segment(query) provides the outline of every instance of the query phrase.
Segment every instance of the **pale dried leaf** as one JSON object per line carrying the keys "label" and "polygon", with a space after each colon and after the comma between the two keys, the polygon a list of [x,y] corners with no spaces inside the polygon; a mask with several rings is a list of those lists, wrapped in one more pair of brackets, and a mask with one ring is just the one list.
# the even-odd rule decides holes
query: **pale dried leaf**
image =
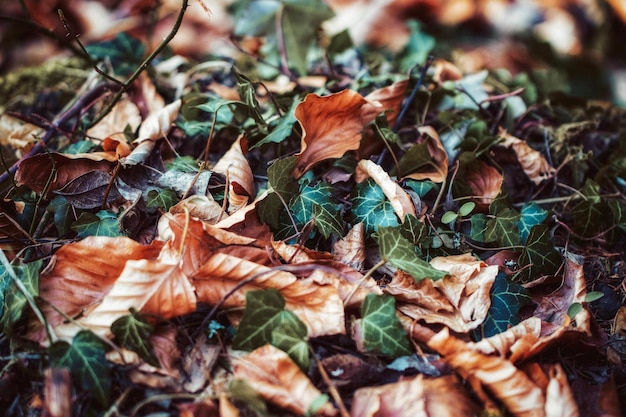
{"label": "pale dried leaf", "polygon": [[193,347],[182,359],[182,367],[186,376],[186,380],[183,386],[186,391],[192,393],[198,392],[205,387],[210,380],[213,368],[218,359],[222,349],[221,345],[210,344],[208,339],[203,333],[196,341]]}
{"label": "pale dried leaf", "polygon": [[546,392],[546,396],[545,413],[546,417],[579,417],[579,412],[578,407],[567,379],[567,376],[560,364],[553,364],[549,370],[549,383]]}
{"label": "pale dried leaf", "polygon": [[247,159],[244,154],[244,145],[246,142],[243,137],[239,137],[217,163],[212,170],[225,175],[228,181],[229,205],[228,212],[232,213],[242,208],[247,205],[248,201],[253,199],[255,194],[255,187],[253,174]]}
{"label": "pale dried leaf", "polygon": [[245,293],[250,290],[255,290],[267,288],[274,288],[280,291],[286,302],[286,308],[292,311],[307,325],[309,337],[334,334],[345,334],[344,313],[343,304],[336,289],[328,285],[322,286],[310,280],[300,280],[291,273],[273,269],[238,257],[218,253],[206,262],[192,277],[199,301],[214,305],[221,301],[237,285],[245,280],[252,279],[250,283],[243,286],[226,299],[223,305],[227,308],[245,306]]}
{"label": "pale dried leaf", "polygon": [[410,214],[416,217],[416,211],[409,194],[400,187],[398,183],[392,180],[387,172],[380,166],[369,160],[361,160],[357,165],[355,173],[355,181],[359,183],[371,178],[379,185],[392,206],[400,221],[404,221],[405,214]]}
{"label": "pale dried leaf", "polygon": [[503,358],[481,354],[472,350],[462,341],[450,335],[448,328],[444,329],[428,340],[428,346],[443,356],[443,360],[451,366],[461,377],[479,384],[504,405],[511,415],[518,417],[541,417],[545,416],[544,408],[545,404],[545,398],[541,389],[531,381],[525,373],[518,369],[509,361]]}
{"label": "pale dried leaf", "polygon": [[298,156],[298,160],[292,172],[294,178],[299,178],[316,164],[331,158],[339,158],[348,151],[358,149],[364,127],[373,119],[369,110],[366,115],[362,115],[362,109],[364,105],[372,105],[368,101],[356,92],[347,89],[341,92],[322,97],[314,94],[307,95],[304,101],[297,106],[295,116],[302,128],[301,148]]}
{"label": "pale dried leaf", "polygon": [[16,158],[19,158],[30,150],[44,134],[44,130],[41,128],[6,114],[0,115],[0,145],[8,147],[14,150]]}
{"label": "pale dried leaf", "polygon": [[138,108],[129,98],[125,97],[117,102],[111,111],[101,120],[94,126],[87,130],[86,134],[90,137],[102,140],[115,134],[123,133],[128,125],[134,133],[141,123],[141,116]]}
{"label": "pale dried leaf", "polygon": [[[234,361],[233,366],[234,377],[245,380],[253,389],[268,401],[278,406],[289,410],[299,415],[305,415],[311,406],[322,394],[299,368],[289,357],[286,353],[271,345],[265,345]],[[322,406],[316,415],[325,416],[337,416],[337,412],[328,401]]]}
{"label": "pale dried leaf", "polygon": [[547,179],[553,178],[556,172],[555,168],[551,166],[541,153],[531,148],[526,142],[511,135],[501,128],[499,135],[505,141],[499,143],[499,145],[512,149],[515,153],[524,172],[533,183],[538,184]]}
{"label": "pale dried leaf", "polygon": [[111,337],[110,327],[115,320],[127,314],[131,308],[147,314],[152,314],[167,319],[195,311],[196,305],[196,298],[193,287],[178,265],[172,265],[150,260],[128,260],[124,269],[109,292],[98,306],[89,313],[78,320],[76,324],[71,323],[58,326],[55,330],[59,337],[70,340],[81,328],[87,328],[102,337]]}
{"label": "pale dried leaf", "polygon": [[193,195],[179,202],[170,208],[169,213],[173,215],[180,214],[188,212],[190,216],[208,224],[215,224],[220,220],[224,213],[221,205],[214,200],[210,193],[207,195]]}
{"label": "pale dried leaf", "polygon": [[526,349],[534,344],[539,339],[541,330],[541,320],[537,317],[531,317],[499,334],[483,339],[478,342],[471,344],[472,349],[485,354],[496,354],[502,357],[509,357],[510,353],[520,350],[518,348]]}
{"label": "pale dried leaf", "polygon": [[363,270],[365,259],[365,242],[364,227],[363,223],[356,223],[344,237],[336,242],[333,246],[333,252],[335,260],[336,260],[350,266],[359,271]]}

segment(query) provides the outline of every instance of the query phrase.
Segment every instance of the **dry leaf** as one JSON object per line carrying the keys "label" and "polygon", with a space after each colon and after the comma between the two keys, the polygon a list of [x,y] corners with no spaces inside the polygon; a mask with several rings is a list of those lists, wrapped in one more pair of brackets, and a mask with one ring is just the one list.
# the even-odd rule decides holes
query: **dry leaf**
{"label": "dry leaf", "polygon": [[472,350],[462,341],[450,335],[449,329],[445,328],[428,341],[428,346],[443,356],[443,360],[447,363],[463,378],[468,380],[475,389],[482,387],[502,403],[513,416],[520,417],[541,417],[545,416],[544,408],[545,404],[545,397],[542,391],[525,373],[518,369],[508,360],[498,357],[485,355]]}
{"label": "dry leaf", "polygon": [[249,164],[244,154],[244,148],[247,148],[247,141],[241,136],[235,141],[231,147],[214,166],[213,171],[225,175],[228,181],[228,202],[229,200],[228,212],[232,213],[242,208],[247,205],[248,201],[254,198],[255,192],[255,187],[253,174]]}
{"label": "dry leaf", "polygon": [[[169,213],[173,215],[180,214],[189,213],[190,216],[208,224],[215,224],[220,220],[224,213],[221,205],[214,200],[210,193],[209,195],[193,195],[185,199],[180,201],[175,205],[170,208]],[[164,225],[165,228],[168,225]]]}
{"label": "dry leaf", "polygon": [[[265,345],[234,361],[233,368],[234,377],[245,380],[253,389],[268,401],[278,406],[289,410],[299,415],[306,415],[311,406],[322,394],[299,368],[289,357],[286,353],[270,345]],[[318,411],[316,415],[323,416],[336,416],[337,412],[330,403],[326,402]]]}
{"label": "dry leaf", "polygon": [[205,387],[210,380],[213,368],[218,359],[222,349],[221,345],[209,344],[208,338],[203,334],[197,338],[196,342],[191,350],[182,357],[182,365],[186,378],[183,386],[186,391],[192,393],[198,392]]}
{"label": "dry leaf", "polygon": [[[149,246],[145,246],[125,237],[112,238],[108,237],[87,237],[81,241],[63,246],[55,253],[49,265],[42,273],[40,279],[40,297],[46,301],[39,306],[50,326],[55,327],[63,322],[64,318],[59,311],[73,318],[83,311],[88,311],[101,301],[109,291],[124,269],[126,261],[135,259],[155,259],[163,246],[161,242],[155,242]],[[33,320],[28,337],[39,342],[43,341],[46,337],[39,322]]]}
{"label": "dry leaf", "polygon": [[489,266],[483,262],[475,259],[471,254],[464,254],[451,256],[434,258],[430,263],[433,268],[448,272],[447,276],[438,281],[424,280],[418,283],[401,273],[394,275],[394,280],[388,286],[385,291],[407,301],[397,307],[401,312],[415,319],[421,319],[429,323],[437,323],[444,324],[457,332],[463,333],[472,330],[481,324],[484,320],[491,304],[490,297],[490,291],[498,271],[498,266]]}
{"label": "dry leaf", "polygon": [[128,125],[133,133],[135,132],[141,123],[141,117],[138,107],[127,97],[118,101],[111,111],[101,120],[94,126],[87,130],[86,135],[96,139],[102,140],[110,136],[123,133]]}
{"label": "dry leaf", "polygon": [[403,222],[406,214],[410,214],[417,217],[415,207],[408,193],[401,188],[398,183],[392,180],[387,172],[379,165],[370,160],[361,160],[357,165],[355,173],[355,182],[360,183],[371,177],[378,185],[379,185],[392,206],[400,221]]}
{"label": "dry leaf", "polygon": [[298,160],[292,172],[294,178],[299,178],[307,171],[318,163],[331,158],[341,158],[347,151],[356,150],[359,146],[364,127],[376,117],[368,110],[364,116],[362,112],[365,105],[372,106],[369,102],[355,91],[345,90],[341,92],[322,97],[311,93],[296,107],[295,116],[302,129],[301,149],[298,155]]}
{"label": "dry leaf", "polygon": [[202,266],[192,277],[192,281],[196,289],[199,301],[214,305],[222,301],[227,294],[243,281],[256,277],[248,284],[244,285],[224,301],[224,308],[245,307],[245,291],[269,288],[274,288],[280,291],[286,302],[285,308],[292,311],[307,325],[309,337],[336,334],[345,334],[344,311],[342,301],[336,289],[328,285],[322,286],[310,280],[300,280],[291,273],[273,269],[247,260],[224,254],[218,253]]}
{"label": "dry leaf", "polygon": [[575,400],[567,379],[567,376],[560,364],[555,364],[550,366],[549,373],[549,381],[546,392],[546,396],[545,413],[546,417],[578,417],[579,413],[578,406]]}
{"label": "dry leaf", "polygon": [[440,183],[446,180],[448,172],[449,159],[446,151],[437,132],[430,126],[422,126],[417,129],[421,135],[417,143],[422,143],[426,142],[431,158],[430,164],[417,171],[402,172],[403,179],[409,178],[419,181],[429,179],[436,183]]}
{"label": "dry leaf", "polygon": [[56,327],[55,331],[60,338],[69,340],[82,328],[87,328],[102,337],[111,337],[110,327],[115,320],[127,314],[131,308],[149,315],[155,315],[164,319],[171,318],[195,311],[196,307],[196,298],[193,287],[178,265],[172,265],[150,260],[128,260],[124,269],[108,293],[97,307],[74,323],[64,324]]}
{"label": "dry leaf", "polygon": [[385,115],[389,126],[394,126],[396,121],[405,96],[408,83],[408,80],[402,80],[385,87],[375,90],[366,96],[364,98],[374,105],[366,106],[364,111],[371,111],[371,114],[366,114],[367,118],[375,119],[381,112],[385,111]]}
{"label": "dry leaf", "polygon": [[14,150],[16,158],[20,158],[31,149],[44,134],[44,130],[41,128],[6,114],[0,115],[0,145],[4,147],[9,147]]}
{"label": "dry leaf", "polygon": [[497,197],[500,192],[503,181],[503,176],[494,168],[477,159],[466,171],[463,176],[464,179],[472,191],[472,199],[480,209],[487,209],[493,200]]}
{"label": "dry leaf", "polygon": [[501,129],[498,135],[505,140],[498,144],[511,149],[514,151],[523,170],[530,180],[537,184],[543,181],[554,177],[556,171],[547,161],[541,153],[531,148],[526,142],[507,133],[505,130]]}
{"label": "dry leaf", "polygon": [[626,3],[620,0],[608,0],[608,2],[613,8],[622,21],[626,23]]}
{"label": "dry leaf", "polygon": [[364,227],[363,223],[356,223],[345,236],[337,241],[333,246],[334,259],[352,267],[357,270],[362,271],[365,263],[365,242]]}

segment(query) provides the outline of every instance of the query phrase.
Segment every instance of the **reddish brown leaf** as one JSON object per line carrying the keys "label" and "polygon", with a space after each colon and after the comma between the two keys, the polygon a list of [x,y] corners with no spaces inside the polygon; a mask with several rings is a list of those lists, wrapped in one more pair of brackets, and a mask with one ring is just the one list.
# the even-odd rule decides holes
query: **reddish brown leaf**
{"label": "reddish brown leaf", "polygon": [[213,168],[213,172],[225,174],[228,182],[228,197],[229,201],[228,212],[232,213],[244,207],[255,196],[255,185],[252,171],[244,153],[247,146],[245,138],[239,137]]}
{"label": "reddish brown leaf", "polygon": [[301,147],[296,165],[291,173],[295,178],[299,178],[316,164],[327,159],[341,157],[346,151],[358,149],[364,127],[375,118],[370,109],[363,114],[364,106],[370,103],[355,91],[345,90],[341,92],[322,97],[314,94],[307,95],[304,101],[297,106],[295,116],[302,128],[302,134]]}
{"label": "reddish brown leaf", "polygon": [[513,136],[501,129],[498,135],[504,139],[499,145],[512,149],[515,153],[524,172],[533,183],[538,184],[547,179],[553,178],[556,172],[555,168],[552,167],[541,153],[533,149],[524,141]]}
{"label": "reddish brown leaf", "polygon": [[500,192],[503,181],[502,175],[494,168],[477,159],[464,173],[463,178],[472,190],[472,200],[482,209],[486,209],[497,196]]}
{"label": "reddish brown leaf", "polygon": [[[286,353],[270,345],[265,345],[236,360],[233,365],[233,373],[235,378],[243,379],[268,401],[278,406],[289,410],[299,415],[305,415],[311,406],[322,394],[291,359]],[[336,416],[338,411],[327,401],[318,411],[316,415],[323,416]]]}
{"label": "reddish brown leaf", "polygon": [[418,143],[423,143],[425,142],[431,157],[431,161],[427,166],[415,171],[402,172],[403,178],[408,178],[421,181],[422,180],[429,179],[434,182],[441,183],[446,179],[448,171],[448,156],[446,151],[437,132],[430,126],[422,126],[417,129],[421,135],[418,140]]}

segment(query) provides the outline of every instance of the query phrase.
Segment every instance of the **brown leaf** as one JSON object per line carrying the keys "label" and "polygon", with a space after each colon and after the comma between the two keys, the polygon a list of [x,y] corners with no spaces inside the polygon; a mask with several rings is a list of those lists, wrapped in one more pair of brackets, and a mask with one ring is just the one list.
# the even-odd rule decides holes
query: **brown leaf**
{"label": "brown leaf", "polygon": [[228,212],[232,213],[247,205],[248,201],[254,198],[255,194],[255,187],[253,174],[247,159],[244,154],[244,148],[247,148],[247,142],[244,137],[239,137],[217,163],[213,169],[214,172],[224,174],[228,181],[228,197],[229,201]]}
{"label": "brown leaf", "polygon": [[527,417],[535,416],[540,417],[545,416],[544,408],[545,402],[545,397],[542,391],[525,373],[518,369],[509,361],[501,357],[485,355],[472,350],[462,341],[450,335],[449,329],[445,328],[428,341],[428,346],[443,356],[443,360],[449,364],[460,376],[469,382],[485,389],[505,406],[512,416]]}
{"label": "brown leaf", "polygon": [[373,119],[371,110],[362,115],[363,107],[370,103],[355,91],[345,90],[341,92],[322,97],[314,94],[307,95],[304,101],[297,106],[295,116],[302,128],[301,148],[298,156],[298,160],[292,172],[294,178],[299,178],[307,171],[320,162],[332,158],[339,158],[348,151],[358,149],[364,127]]}
{"label": "brown leaf", "polygon": [[431,379],[425,379],[422,374],[415,377],[404,379],[398,382],[374,387],[361,388],[355,392],[351,415],[353,417],[443,417],[468,416],[477,415],[478,409],[469,396],[466,390],[453,375]]}
{"label": "brown leaf", "polygon": [[[40,279],[40,296],[45,302],[40,304],[40,308],[50,326],[55,327],[63,322],[64,318],[59,311],[73,318],[83,311],[88,311],[101,301],[112,287],[124,268],[127,260],[148,259],[156,259],[163,245],[160,241],[147,246],[141,245],[127,237],[87,237],[81,241],[63,246],[55,253],[49,265],[42,273]],[[28,337],[37,341],[42,341],[46,338],[39,322],[32,321]]]}
{"label": "brown leaf", "polygon": [[355,173],[355,182],[360,183],[371,177],[378,185],[379,185],[392,206],[400,221],[403,222],[406,214],[410,214],[417,217],[415,207],[408,193],[401,188],[398,183],[392,180],[387,172],[379,165],[370,160],[361,160],[357,165]]}
{"label": "brown leaf", "polygon": [[619,0],[608,0],[608,3],[612,6],[616,13],[623,22],[626,22],[626,4],[623,2]]}
{"label": "brown leaf", "polygon": [[309,337],[336,334],[345,334],[344,313],[343,304],[336,289],[328,285],[322,286],[310,280],[300,280],[294,275],[288,272],[277,270],[240,258],[224,254],[218,253],[202,266],[193,276],[192,281],[196,289],[199,301],[214,305],[220,302],[232,290],[243,281],[255,277],[249,284],[244,285],[224,301],[224,307],[228,308],[245,306],[245,291],[269,288],[274,288],[280,291],[286,302],[286,308],[292,311],[307,325]]}
{"label": "brown leaf", "polygon": [[121,135],[120,141],[124,140],[123,133],[128,125],[134,133],[141,123],[141,116],[138,108],[129,98],[124,98],[119,101],[107,115],[94,126],[90,128],[86,131],[87,136],[94,138],[98,140],[103,140],[107,137]]}
{"label": "brown leaf", "polygon": [[545,412],[546,417],[560,417],[579,416],[579,411],[578,406],[575,400],[566,375],[561,365],[557,363],[551,366],[549,370],[549,383],[546,392],[546,397]]}
{"label": "brown leaf", "polygon": [[70,340],[81,328],[88,328],[96,334],[103,337],[111,337],[110,327],[114,321],[123,316],[132,308],[149,315],[154,315],[165,319],[178,316],[195,311],[196,307],[196,296],[187,276],[183,273],[178,265],[172,265],[150,260],[129,260],[109,292],[93,310],[78,320],[76,324],[72,323],[60,325],[54,329],[60,338]]}
{"label": "brown leaf", "polygon": [[[299,368],[289,357],[286,353],[270,345],[265,345],[234,361],[233,368],[234,377],[245,380],[258,393],[268,401],[278,406],[291,411],[299,415],[305,415],[311,406],[322,394]],[[337,412],[330,403],[326,402],[319,410],[316,415],[325,416],[336,416]]]}
{"label": "brown leaf", "polygon": [[419,181],[429,179],[435,182],[440,183],[446,180],[448,172],[449,159],[446,151],[437,132],[430,126],[422,126],[417,129],[421,135],[418,140],[420,144],[425,142],[431,156],[431,160],[429,164],[416,171],[403,171],[402,174],[403,179],[409,178]]}
{"label": "brown leaf", "polygon": [[333,246],[334,259],[352,267],[357,270],[362,271],[365,263],[365,242],[364,227],[363,223],[356,223],[344,237],[336,242]]}
{"label": "brown leaf", "polygon": [[472,190],[472,199],[480,209],[486,209],[497,196],[500,192],[503,181],[502,175],[494,168],[477,159],[466,171],[463,176],[465,181]]}
{"label": "brown leaf", "polygon": [[364,98],[375,105],[373,106],[368,106],[364,109],[371,111],[371,114],[367,114],[367,118],[375,119],[381,112],[385,111],[385,114],[388,124],[393,127],[397,119],[406,91],[408,83],[408,80],[403,80],[394,83],[388,86],[373,91]]}
{"label": "brown leaf", "polygon": [[523,170],[530,180],[536,184],[539,184],[543,181],[554,177],[556,170],[552,167],[541,153],[531,148],[526,142],[511,135],[501,128],[499,136],[505,140],[498,145],[513,149]]}
{"label": "brown leaf", "polygon": [[21,158],[23,154],[27,153],[37,142],[37,141],[44,133],[43,129],[32,124],[23,121],[7,114],[0,115],[0,144],[3,148],[8,147],[12,149],[16,158]]}
{"label": "brown leaf", "polygon": [[192,393],[198,392],[205,387],[208,381],[210,381],[213,368],[219,357],[222,348],[218,345],[210,344],[206,335],[202,334],[196,341],[193,347],[182,359],[182,366],[186,375],[186,379],[183,386],[186,391]]}
{"label": "brown leaf", "polygon": [[423,320],[429,323],[437,323],[444,324],[457,332],[467,332],[479,326],[485,320],[490,304],[490,290],[498,271],[498,266],[488,266],[484,262],[477,260],[470,254],[463,254],[451,256],[434,258],[430,263],[436,269],[448,272],[449,275],[438,281],[426,280],[418,283],[401,273],[394,275],[394,280],[388,286],[385,291],[398,296],[406,302],[398,306],[399,310],[410,317]]}

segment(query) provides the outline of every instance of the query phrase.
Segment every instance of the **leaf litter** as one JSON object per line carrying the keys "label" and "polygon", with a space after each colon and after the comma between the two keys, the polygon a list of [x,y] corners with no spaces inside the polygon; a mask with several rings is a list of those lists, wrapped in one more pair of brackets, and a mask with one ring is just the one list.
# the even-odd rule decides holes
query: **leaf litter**
{"label": "leaf litter", "polygon": [[[3,179],[0,297],[1,405],[9,416],[42,413],[55,416],[62,407],[84,415],[286,415],[399,416],[491,415],[503,416],[620,415],[625,408],[624,243],[626,237],[624,153],[625,113],[618,85],[623,76],[591,61],[586,47],[594,37],[611,69],[619,65],[613,39],[624,32],[624,9],[617,3],[580,5],[504,5],[497,2],[424,2],[420,5],[305,1],[163,2],[159,5],[86,2],[46,1],[46,7],[62,9],[60,21],[26,0],[22,8],[6,5],[0,24],[6,31],[22,31],[20,24],[52,29],[22,39],[24,47],[73,50],[76,60],[60,57],[44,67],[37,88],[25,88],[33,74],[20,68],[38,57],[10,51],[0,67],[9,71],[0,86],[7,98],[0,121]],[[471,44],[476,21],[500,34],[510,50],[497,49],[491,40]],[[515,13],[525,24],[505,28],[506,13]],[[105,18],[99,30],[90,13],[97,7]],[[43,378],[66,369],[70,378]],[[571,31],[553,31],[557,21]],[[199,33],[213,37],[203,47]],[[449,35],[455,24],[461,36]]]}

